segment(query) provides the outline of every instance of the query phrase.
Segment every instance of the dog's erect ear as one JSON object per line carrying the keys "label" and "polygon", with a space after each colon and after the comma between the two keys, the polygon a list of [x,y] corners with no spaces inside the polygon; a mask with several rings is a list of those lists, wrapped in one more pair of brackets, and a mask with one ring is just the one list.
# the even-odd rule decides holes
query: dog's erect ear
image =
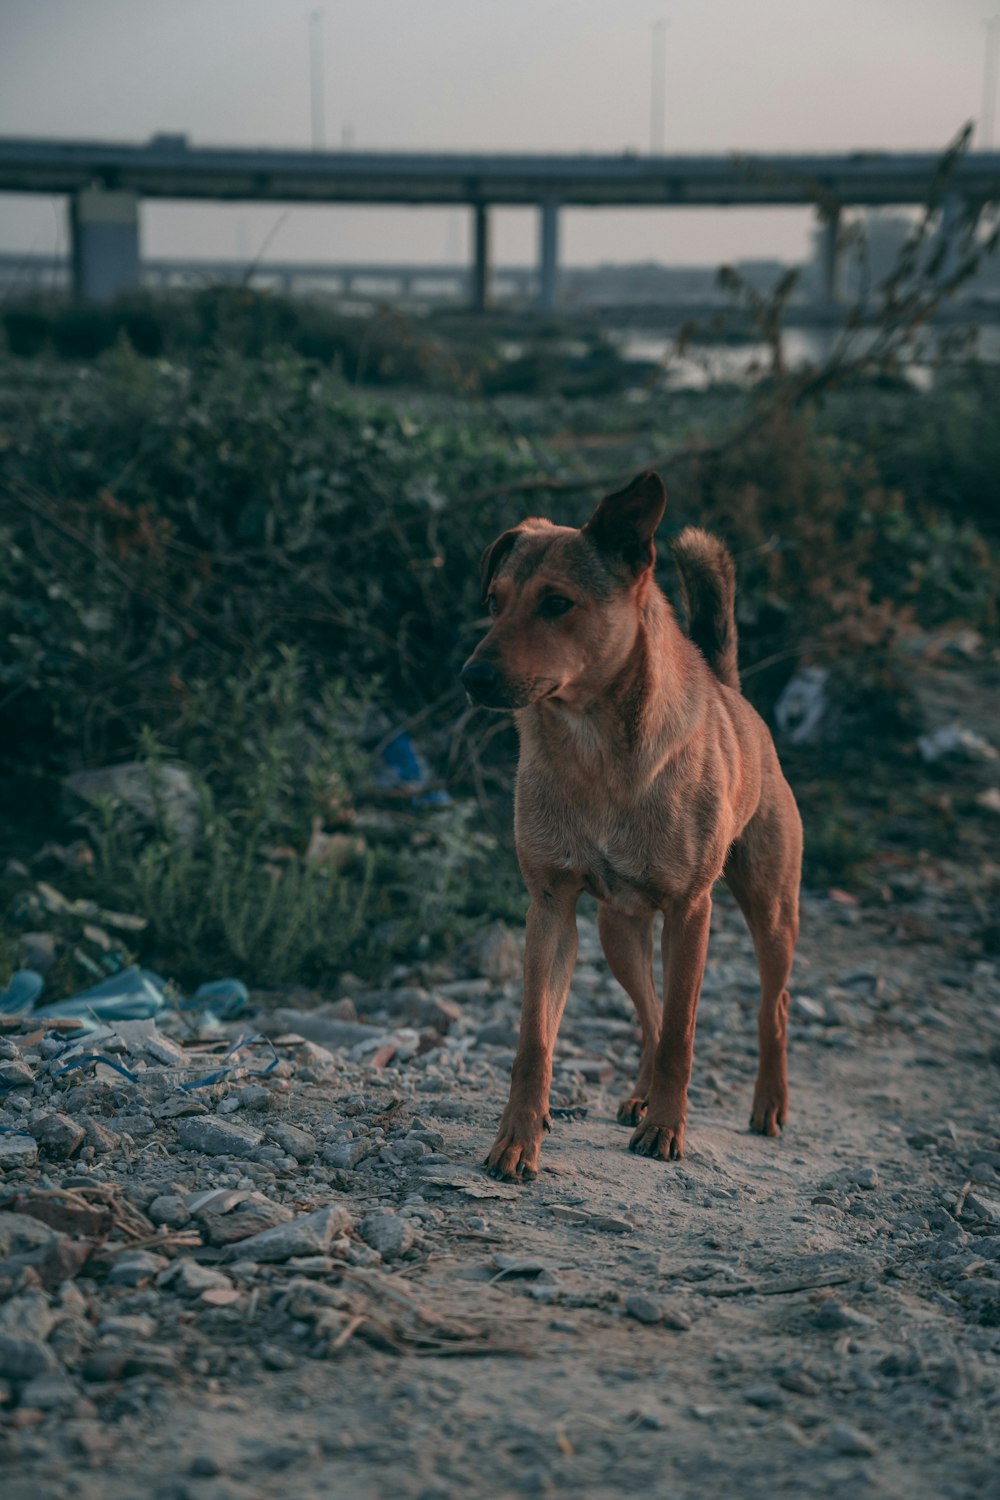
{"label": "dog's erect ear", "polygon": [[655,558],[653,535],[664,513],[666,496],[662,481],[656,472],[647,472],[637,477],[627,488],[604,498],[582,530],[582,534],[590,540],[602,554],[621,560],[636,577],[652,565]]}
{"label": "dog's erect ear", "polygon": [[485,602],[493,576],[505,558],[513,548],[521,533],[521,528],[514,528],[505,532],[488,545],[481,556],[480,569],[481,598]]}

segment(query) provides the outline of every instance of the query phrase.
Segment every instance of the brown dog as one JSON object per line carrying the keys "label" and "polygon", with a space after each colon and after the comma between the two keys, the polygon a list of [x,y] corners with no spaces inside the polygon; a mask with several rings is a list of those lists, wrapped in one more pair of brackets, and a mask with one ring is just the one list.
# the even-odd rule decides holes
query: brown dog
{"label": "brown dog", "polygon": [[[713,883],[723,874],[751,930],[760,971],[759,1059],[750,1128],[773,1137],[784,1123],[788,1104],[786,1053],[787,984],[797,934],[802,835],[799,814],[766,726],[738,690],[734,562],[720,540],[690,527],[673,546],[685,596],[690,638],[684,635],[653,576],[653,534],[664,513],[665,494],[659,475],[648,473],[605,499],[582,530],[529,518],[491,543],[482,557],[483,593],[495,623],[461,671],[471,702],[514,711],[521,744],[514,817],[518,857],[531,900],[527,917],[522,1020],[509,1100],[486,1164],[493,1176],[530,1181],[537,1175],[543,1132],[550,1128],[548,1105],[554,1047],[577,953],[576,904],[582,890],[598,898],[600,939],[611,970],[637,1007],[643,1041],[637,1085],[618,1110],[618,1120],[635,1126],[629,1149],[650,1156],[679,1159],[683,1150],[697,1004],[705,966]],[[661,1015],[653,978],[653,919],[663,912],[664,997]]]}

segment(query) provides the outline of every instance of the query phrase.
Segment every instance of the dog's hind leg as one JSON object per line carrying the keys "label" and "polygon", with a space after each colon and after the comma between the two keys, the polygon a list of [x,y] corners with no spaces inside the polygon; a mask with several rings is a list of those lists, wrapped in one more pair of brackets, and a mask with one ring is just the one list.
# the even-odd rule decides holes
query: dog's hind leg
{"label": "dog's hind leg", "polygon": [[633,1092],[618,1106],[617,1117],[620,1124],[637,1125],[644,1113],[652,1080],[654,1056],[659,1039],[662,1009],[656,991],[653,973],[653,914],[632,915],[615,910],[601,901],[598,914],[599,934],[605,956],[614,977],[630,997],[638,1014],[642,1037],[642,1046],[638,1078]]}
{"label": "dog's hind leg", "polygon": [[752,1131],[776,1137],[788,1116],[787,1042],[788,984],[798,932],[798,906],[801,853],[801,831],[790,791],[778,801],[786,816],[755,818],[733,848],[724,876],[744,915],[754,943],[760,976],[761,998],[758,1015],[759,1063],[750,1122]]}

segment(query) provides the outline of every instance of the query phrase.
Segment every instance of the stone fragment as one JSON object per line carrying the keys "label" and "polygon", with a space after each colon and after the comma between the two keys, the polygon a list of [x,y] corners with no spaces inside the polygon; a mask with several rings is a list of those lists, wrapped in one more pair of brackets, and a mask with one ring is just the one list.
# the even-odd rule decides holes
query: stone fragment
{"label": "stone fragment", "polygon": [[98,1326],[97,1331],[99,1337],[112,1336],[123,1340],[134,1339],[148,1341],[154,1337],[156,1330],[156,1323],[153,1318],[139,1314],[121,1314],[105,1317]]}
{"label": "stone fragment", "polygon": [[333,1143],[324,1148],[320,1158],[329,1165],[344,1170],[351,1170],[376,1149],[378,1143],[366,1138],[362,1138]]}
{"label": "stone fragment", "polygon": [[93,1149],[97,1155],[105,1154],[114,1150],[119,1146],[118,1137],[110,1130],[98,1121],[86,1116],[82,1116],[81,1121],[85,1131],[85,1145]]}
{"label": "stone fragment", "polygon": [[267,1139],[276,1143],[290,1156],[300,1163],[306,1163],[315,1156],[317,1148],[316,1138],[308,1131],[293,1125],[280,1124],[268,1127],[266,1134]]}
{"label": "stone fragment", "polygon": [[979,1191],[970,1191],[967,1195],[965,1204],[966,1210],[983,1220],[995,1224],[1000,1224],[1000,1199],[989,1197]]}
{"label": "stone fragment", "polygon": [[189,1257],[182,1257],[173,1263],[167,1272],[158,1279],[158,1287],[169,1288],[183,1296],[198,1296],[209,1290],[230,1290],[234,1285],[228,1276],[212,1267],[204,1266]]}
{"label": "stone fragment", "polygon": [[29,1288],[0,1304],[0,1333],[18,1337],[28,1337],[43,1340],[47,1339],[54,1325],[55,1316],[49,1297],[38,1288]]}
{"label": "stone fragment", "polygon": [[814,1323],[817,1328],[827,1331],[839,1331],[850,1329],[858,1331],[875,1327],[875,1320],[864,1314],[835,1299],[830,1299],[823,1302],[814,1315]]}
{"label": "stone fragment", "polygon": [[32,1166],[38,1159],[38,1145],[31,1136],[13,1132],[0,1134],[0,1171],[7,1171]]}
{"label": "stone fragment", "polygon": [[33,1086],[35,1080],[33,1072],[30,1066],[20,1058],[15,1058],[8,1060],[0,1060],[0,1082],[4,1087],[5,1091],[15,1089]]}
{"label": "stone fragment", "polygon": [[98,804],[109,798],[121,803],[145,822],[155,826],[161,819],[172,832],[182,839],[192,839],[198,828],[200,797],[189,771],[183,765],[166,763],[153,768],[142,762],[126,762],[90,770],[75,772],[63,779],[62,787],[86,803]]}
{"label": "stone fragment", "polygon": [[57,1360],[51,1349],[41,1339],[25,1335],[20,1336],[0,1332],[0,1375],[16,1382],[28,1380],[57,1368]]}
{"label": "stone fragment", "polygon": [[44,1250],[56,1237],[55,1232],[45,1224],[26,1214],[0,1210],[0,1260]]}
{"label": "stone fragment", "polygon": [[625,1300],[625,1310],[627,1315],[644,1324],[653,1325],[661,1322],[663,1314],[663,1307],[658,1299],[643,1293],[632,1293]]}
{"label": "stone fragment", "polygon": [[784,1398],[781,1390],[777,1384],[769,1382],[761,1382],[747,1387],[743,1392],[743,1397],[746,1402],[762,1409],[769,1409],[782,1405]]}
{"label": "stone fragment", "polygon": [[237,1203],[217,1207],[210,1201],[196,1215],[204,1230],[206,1238],[211,1245],[222,1246],[246,1239],[282,1223],[290,1221],[294,1216],[291,1210],[282,1204],[271,1201],[265,1195],[255,1192],[243,1192]]}
{"label": "stone fragment", "polygon": [[63,1370],[57,1369],[34,1376],[23,1388],[20,1395],[20,1406],[33,1408],[43,1411],[67,1410],[75,1406],[80,1397],[80,1393],[75,1384]]}
{"label": "stone fragment", "polygon": [[54,1113],[45,1115],[31,1127],[32,1134],[45,1154],[56,1159],[65,1160],[74,1155],[84,1141],[86,1132],[84,1127],[77,1121],[64,1114]]}
{"label": "stone fragment", "polygon": [[252,1260],[258,1262],[282,1262],[292,1257],[325,1254],[334,1238],[350,1227],[351,1217],[344,1208],[331,1204],[241,1241],[227,1252],[227,1258]]}
{"label": "stone fragment", "polygon": [[401,1218],[389,1212],[378,1212],[364,1217],[358,1227],[358,1232],[365,1243],[378,1253],[384,1261],[392,1261],[406,1252],[414,1243],[414,1230],[409,1220]]}
{"label": "stone fragment", "polygon": [[350,1049],[361,1043],[379,1040],[385,1035],[383,1028],[342,1020],[321,1011],[312,1012],[281,1008],[274,1013],[274,1022],[278,1030],[292,1032],[312,1042],[335,1051]]}
{"label": "stone fragment", "polygon": [[853,1183],[863,1190],[868,1191],[879,1189],[879,1178],[875,1166],[865,1166],[857,1170],[853,1176]]}
{"label": "stone fragment", "polygon": [[177,1128],[177,1139],[184,1148],[215,1156],[249,1157],[263,1140],[263,1133],[246,1125],[239,1125],[210,1116],[180,1119]]}
{"label": "stone fragment", "polygon": [[140,1287],[160,1274],[169,1264],[166,1258],[150,1251],[137,1250],[120,1253],[108,1274],[107,1279],[108,1284]]}
{"label": "stone fragment", "polygon": [[836,1451],[847,1456],[870,1457],[877,1453],[877,1446],[868,1436],[856,1428],[845,1423],[837,1423],[830,1429],[830,1441]]}
{"label": "stone fragment", "polygon": [[156,1225],[179,1229],[189,1222],[191,1215],[182,1197],[172,1194],[163,1194],[153,1199],[147,1210],[147,1216]]}

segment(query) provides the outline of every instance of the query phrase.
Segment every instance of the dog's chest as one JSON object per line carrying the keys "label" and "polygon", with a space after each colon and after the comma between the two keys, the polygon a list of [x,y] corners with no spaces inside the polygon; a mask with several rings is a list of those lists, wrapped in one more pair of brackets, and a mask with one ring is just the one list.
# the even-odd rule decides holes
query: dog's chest
{"label": "dog's chest", "polygon": [[576,808],[565,821],[559,859],[562,868],[580,874],[585,889],[596,898],[628,911],[655,909],[662,905],[665,896],[663,860],[657,857],[652,829],[639,819],[615,817],[605,812],[604,816],[586,816],[587,809]]}

